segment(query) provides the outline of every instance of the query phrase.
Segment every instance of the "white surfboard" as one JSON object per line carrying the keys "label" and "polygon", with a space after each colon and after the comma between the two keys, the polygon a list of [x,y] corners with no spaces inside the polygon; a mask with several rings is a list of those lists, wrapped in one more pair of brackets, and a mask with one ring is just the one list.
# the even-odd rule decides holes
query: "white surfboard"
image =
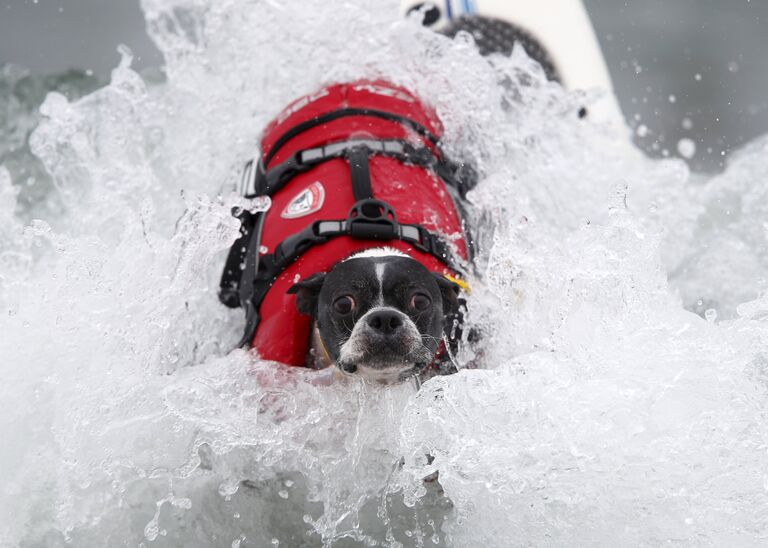
{"label": "white surfboard", "polygon": [[[526,40],[520,40],[527,50],[540,45],[554,69],[555,77],[568,89],[599,89],[607,92],[601,102],[590,109],[590,118],[624,125],[624,120],[614,94],[611,79],[591,22],[581,0],[435,0],[431,2],[420,0],[401,0],[401,8],[405,15],[418,8],[425,10],[424,24],[437,31],[449,31],[453,27],[470,25],[473,17],[496,21],[509,24],[528,38],[534,39],[526,46]],[[535,58],[540,57],[529,50],[528,54]]]}

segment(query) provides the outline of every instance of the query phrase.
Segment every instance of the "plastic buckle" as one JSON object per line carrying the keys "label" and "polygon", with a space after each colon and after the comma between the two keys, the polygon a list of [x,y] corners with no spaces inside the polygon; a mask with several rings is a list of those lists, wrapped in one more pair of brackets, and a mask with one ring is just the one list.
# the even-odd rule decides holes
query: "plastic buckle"
{"label": "plastic buckle", "polygon": [[432,166],[438,162],[432,152],[426,147],[416,147],[410,144],[405,149],[406,156],[410,162],[416,165],[424,167]]}
{"label": "plastic buckle", "polygon": [[297,173],[301,171],[303,166],[302,157],[303,151],[299,150],[294,153],[285,161],[267,172],[266,177],[264,193],[272,196],[277,190],[281,189],[286,182]]}
{"label": "plastic buckle", "polygon": [[241,174],[240,189],[240,194],[243,196],[253,195],[257,193],[257,187],[256,182],[258,178],[261,167],[260,160],[253,158],[246,162],[246,163]]}
{"label": "plastic buckle", "polygon": [[422,226],[418,226],[418,229],[420,238],[420,242],[413,242],[413,246],[418,250],[425,253],[432,253],[433,249],[431,236],[429,232]]}
{"label": "plastic buckle", "polygon": [[374,199],[366,199],[356,202],[351,208],[346,221],[346,228],[351,237],[363,239],[399,239],[399,225],[393,208],[385,202]]}

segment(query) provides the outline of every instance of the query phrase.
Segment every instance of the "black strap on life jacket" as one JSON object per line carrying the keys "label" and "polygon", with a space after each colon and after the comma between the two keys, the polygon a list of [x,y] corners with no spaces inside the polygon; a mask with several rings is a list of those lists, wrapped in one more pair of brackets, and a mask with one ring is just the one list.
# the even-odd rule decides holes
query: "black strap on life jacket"
{"label": "black strap on life jacket", "polygon": [[381,155],[394,158],[404,163],[411,164],[431,170],[451,188],[455,190],[462,199],[466,198],[466,193],[476,185],[477,175],[470,166],[453,162],[444,157],[438,159],[428,147],[418,147],[401,139],[351,139],[331,143],[321,146],[297,151],[291,157],[267,171],[263,167],[264,163],[260,161],[254,166],[253,162],[249,162],[244,173],[244,187],[241,192],[248,198],[263,195],[272,196],[296,175],[307,171],[319,164],[334,158],[350,158],[350,154],[357,149],[367,149],[367,154]]}
{"label": "black strap on life jacket", "polygon": [[[382,110],[348,108],[323,114],[294,126],[276,140],[266,157],[258,162],[247,162],[243,175],[244,197],[272,196],[297,175],[331,159],[344,158],[349,162],[352,191],[356,201],[346,219],[316,221],[282,241],[271,254],[258,254],[265,214],[236,208],[232,213],[241,220],[241,235],[231,248],[221,279],[219,298],[228,308],[244,307],[246,315],[246,326],[239,346],[249,346],[260,321],[258,310],[269,289],[281,272],[311,247],[340,236],[364,239],[397,240],[406,241],[420,251],[432,255],[454,271],[461,271],[460,265],[444,240],[421,225],[400,224],[392,207],[384,201],[374,199],[370,181],[369,160],[370,155],[383,155],[430,170],[445,182],[459,213],[464,212],[459,202],[478,181],[475,172],[467,166],[449,161],[439,148],[438,138],[417,122]],[[318,147],[298,151],[285,161],[268,170],[264,168],[290,139],[311,128],[347,116],[371,116],[398,122],[412,129],[429,140],[435,148],[419,147],[400,139],[354,139],[334,142]],[[471,240],[465,237],[470,255]]]}
{"label": "black strap on life jacket", "polygon": [[369,149],[363,145],[351,148],[347,156],[349,163],[352,191],[356,202],[371,199],[373,198],[373,193],[371,185],[369,165]]}

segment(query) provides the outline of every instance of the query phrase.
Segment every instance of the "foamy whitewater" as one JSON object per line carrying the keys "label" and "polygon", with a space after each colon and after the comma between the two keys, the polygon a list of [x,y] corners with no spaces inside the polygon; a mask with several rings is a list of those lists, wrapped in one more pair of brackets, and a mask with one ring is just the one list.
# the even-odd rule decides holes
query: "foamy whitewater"
{"label": "foamy whitewater", "polygon": [[[133,71],[127,50],[107,86],[72,102],[54,91],[38,110],[9,94],[0,110],[6,120],[0,150],[0,296],[0,543],[4,546],[233,546],[377,546],[680,545],[759,546],[768,541],[768,140],[760,139],[733,156],[725,173],[705,181],[691,176],[681,160],[650,161],[630,148],[626,132],[577,119],[576,111],[595,96],[564,92],[522,53],[483,60],[465,35],[451,41],[398,18],[397,2],[374,0],[333,5],[317,0],[288,3],[265,0],[142,0],[150,34],[165,55],[167,83],[149,84]],[[468,320],[486,333],[475,357],[466,352],[457,359],[480,361],[485,367],[431,380],[417,393],[411,385],[387,388],[329,381],[331,375],[261,363],[234,347],[242,330],[242,313],[220,306],[215,292],[226,251],[239,229],[229,210],[242,202],[234,191],[242,162],[253,153],[262,127],[289,101],[330,82],[380,76],[407,87],[438,108],[452,155],[473,160],[483,177],[472,198],[481,251]],[[4,72],[3,86],[15,86],[12,73]]]}

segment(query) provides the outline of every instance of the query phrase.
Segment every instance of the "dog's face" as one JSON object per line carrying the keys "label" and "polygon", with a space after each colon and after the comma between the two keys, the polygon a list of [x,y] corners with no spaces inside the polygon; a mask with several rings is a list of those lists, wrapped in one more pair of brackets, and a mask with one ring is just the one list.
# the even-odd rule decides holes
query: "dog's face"
{"label": "dog's face", "polygon": [[446,316],[458,311],[458,285],[440,276],[432,273],[418,262],[406,255],[377,250],[373,252],[365,252],[339,263],[327,274],[316,274],[294,285],[288,292],[296,294],[296,304],[299,311],[314,317],[321,339],[332,362],[345,373],[362,376],[382,382],[399,382],[418,372],[433,361],[442,339]]}

